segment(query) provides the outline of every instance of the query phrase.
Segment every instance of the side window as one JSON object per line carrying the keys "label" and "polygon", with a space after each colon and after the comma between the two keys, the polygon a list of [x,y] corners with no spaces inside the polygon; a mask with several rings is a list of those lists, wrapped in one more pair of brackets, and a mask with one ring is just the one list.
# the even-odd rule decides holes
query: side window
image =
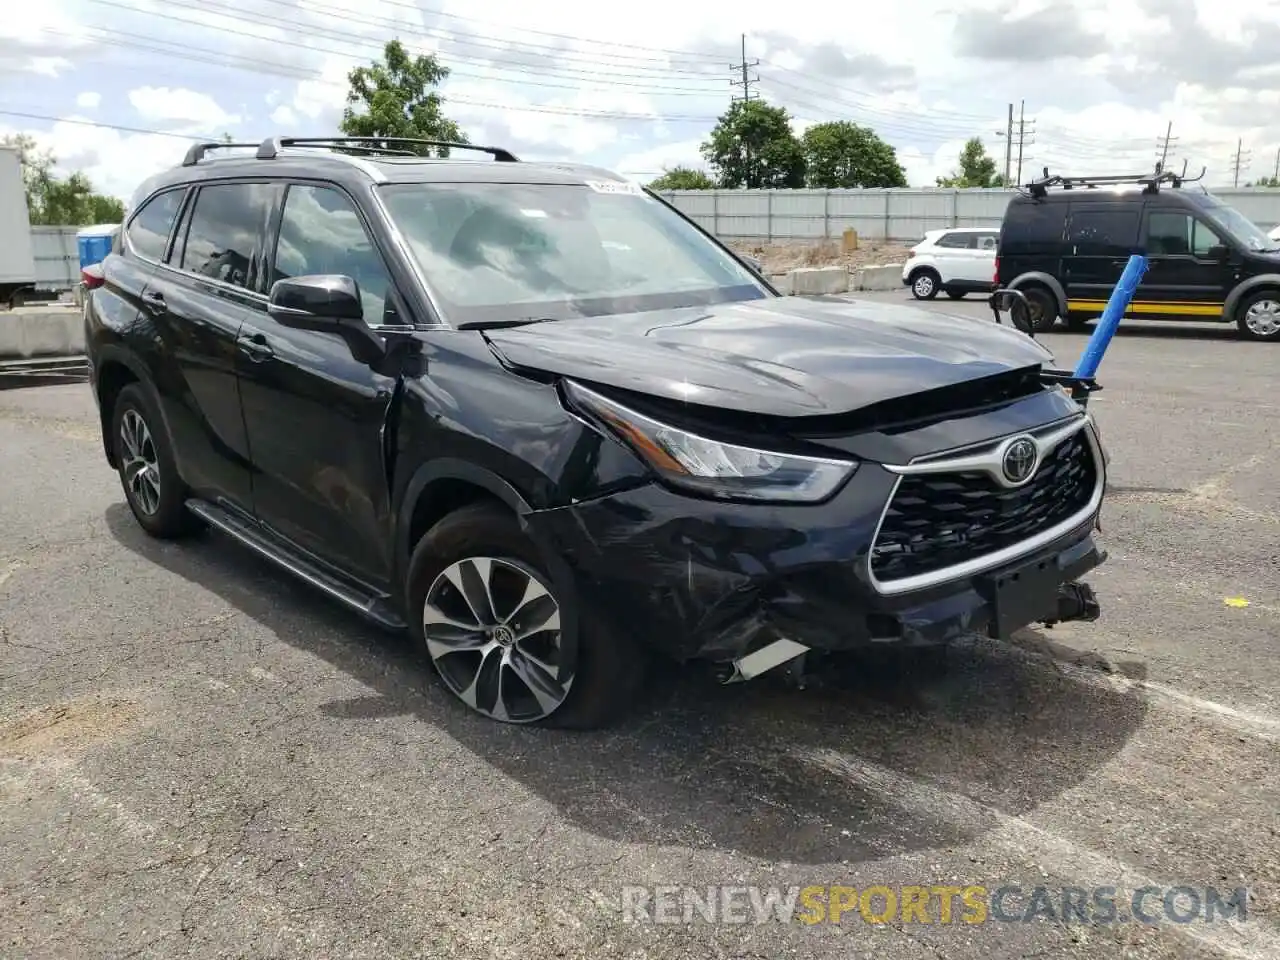
{"label": "side window", "polygon": [[1146,240],[1147,254],[1155,256],[1194,255],[1200,257],[1206,257],[1210,248],[1223,243],[1216,233],[1206,224],[1183,212],[1177,211],[1156,211],[1149,214]]}
{"label": "side window", "polygon": [[1087,256],[1108,256],[1123,257],[1131,253],[1136,243],[1139,224],[1139,210],[1135,209],[1074,209],[1071,214],[1068,237],[1068,242],[1074,246],[1076,255]]}
{"label": "side window", "polygon": [[978,234],[978,249],[984,251],[994,251],[998,249],[998,234],[994,233]]}
{"label": "side window", "polygon": [[966,249],[972,247],[973,234],[959,233],[946,233],[938,240],[936,246],[944,248],[953,248]]}
{"label": "side window", "polygon": [[382,258],[367,234],[350,199],[338,189],[322,186],[291,185],[287,192],[274,259],[271,281],[307,275],[328,274],[346,275],[355,280],[361,295],[365,320],[371,323],[386,322],[391,281]]}
{"label": "side window", "polygon": [[260,183],[208,184],[200,188],[187,230],[181,257],[174,259],[182,269],[198,275],[248,289],[254,289],[257,279],[254,258],[259,233],[265,223],[271,207],[272,185]]}
{"label": "side window", "polygon": [[1015,198],[1006,211],[1003,227],[1004,247],[1011,255],[1060,254],[1065,232],[1066,203],[1050,201],[1025,201]]}
{"label": "side window", "polygon": [[186,188],[182,187],[160,193],[143,205],[128,226],[126,231],[130,248],[141,257],[158,262],[163,259],[169,236],[180,209]]}

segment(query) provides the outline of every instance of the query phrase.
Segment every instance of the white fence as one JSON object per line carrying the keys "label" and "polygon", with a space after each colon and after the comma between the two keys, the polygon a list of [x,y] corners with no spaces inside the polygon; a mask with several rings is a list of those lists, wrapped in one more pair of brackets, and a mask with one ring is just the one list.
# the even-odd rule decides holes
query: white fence
{"label": "white fence", "polygon": [[36,289],[57,291],[70,290],[80,279],[80,273],[77,234],[80,227],[68,226],[31,226],[32,249],[35,265]]}
{"label": "white fence", "polygon": [[[770,241],[837,239],[847,227],[856,230],[861,238],[872,240],[911,241],[920,239],[927,230],[963,226],[998,227],[1014,191],[1003,189],[857,189],[849,190],[748,190],[670,191],[661,194],[703,227],[722,239]],[[1266,231],[1280,223],[1280,189],[1214,189],[1214,195],[1233,206]]]}

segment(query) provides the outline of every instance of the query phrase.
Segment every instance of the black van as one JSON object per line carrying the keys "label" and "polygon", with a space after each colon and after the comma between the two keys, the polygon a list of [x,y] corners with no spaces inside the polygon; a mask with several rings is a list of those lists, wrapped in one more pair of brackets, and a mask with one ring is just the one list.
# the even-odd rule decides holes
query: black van
{"label": "black van", "polygon": [[1011,200],[1002,223],[995,281],[999,287],[1020,289],[1028,299],[1036,330],[1049,329],[1059,317],[1077,329],[1100,315],[1131,254],[1146,254],[1150,266],[1126,315],[1145,319],[1235,322],[1245,338],[1280,341],[1280,245],[1245,217],[1198,185],[1167,172],[1129,177],[1068,178],[1049,175],[1026,186]]}

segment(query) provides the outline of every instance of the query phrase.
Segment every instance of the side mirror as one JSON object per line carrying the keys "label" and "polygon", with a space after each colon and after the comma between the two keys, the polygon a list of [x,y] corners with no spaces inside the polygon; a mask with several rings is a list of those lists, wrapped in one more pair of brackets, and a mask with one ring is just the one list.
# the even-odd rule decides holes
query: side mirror
{"label": "side mirror", "polygon": [[357,362],[375,366],[388,354],[385,341],[363,321],[363,306],[356,281],[345,275],[308,275],[276,281],[269,291],[268,314],[283,326],[297,329],[335,333],[344,340]]}
{"label": "side mirror", "polygon": [[310,275],[278,280],[272,286],[269,294],[268,313],[284,326],[317,330],[334,330],[342,325],[363,321],[363,307],[357,284],[351,277],[339,275]]}
{"label": "side mirror", "polygon": [[1228,247],[1224,245],[1213,245],[1207,250],[1206,255],[1209,259],[1220,260],[1225,260],[1229,257],[1230,251]]}

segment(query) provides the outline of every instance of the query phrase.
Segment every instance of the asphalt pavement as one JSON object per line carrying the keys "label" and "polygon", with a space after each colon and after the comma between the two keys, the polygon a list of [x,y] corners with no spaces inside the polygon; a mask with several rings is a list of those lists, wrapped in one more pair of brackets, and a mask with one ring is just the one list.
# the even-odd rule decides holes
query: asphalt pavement
{"label": "asphalt pavement", "polygon": [[[582,735],[501,726],[471,715],[448,697],[404,639],[377,631],[222,537],[165,545],[142,535],[106,462],[87,385],[53,385],[0,392],[0,532],[0,956],[16,958],[718,958],[1235,958],[1280,957],[1280,493],[1276,487],[1279,347],[1239,342],[1230,328],[1144,326],[1123,330],[1106,358],[1093,406],[1112,454],[1112,490],[1102,518],[1110,560],[1092,579],[1104,607],[1101,621],[1027,633],[1013,646],[974,639],[939,654],[869,655],[829,686],[796,691],[771,678],[725,688],[689,672],[659,676],[650,700],[619,729]],[[760,896],[816,885],[849,908],[839,923],[754,922]],[[928,912],[876,922],[907,887],[975,889],[988,908],[944,916],[939,893]],[[1118,888],[1116,922],[1063,919],[1061,891]],[[1249,890],[1245,915],[1186,921],[1190,892]],[[675,902],[715,886],[738,907],[728,912]],[[1042,338],[1069,367],[1086,337],[1062,332]],[[660,884],[674,909],[627,914]],[[1132,917],[1132,891],[1146,889],[1149,924]],[[980,302],[940,302],[925,308],[980,314]],[[995,890],[1018,886],[996,909]]]}

